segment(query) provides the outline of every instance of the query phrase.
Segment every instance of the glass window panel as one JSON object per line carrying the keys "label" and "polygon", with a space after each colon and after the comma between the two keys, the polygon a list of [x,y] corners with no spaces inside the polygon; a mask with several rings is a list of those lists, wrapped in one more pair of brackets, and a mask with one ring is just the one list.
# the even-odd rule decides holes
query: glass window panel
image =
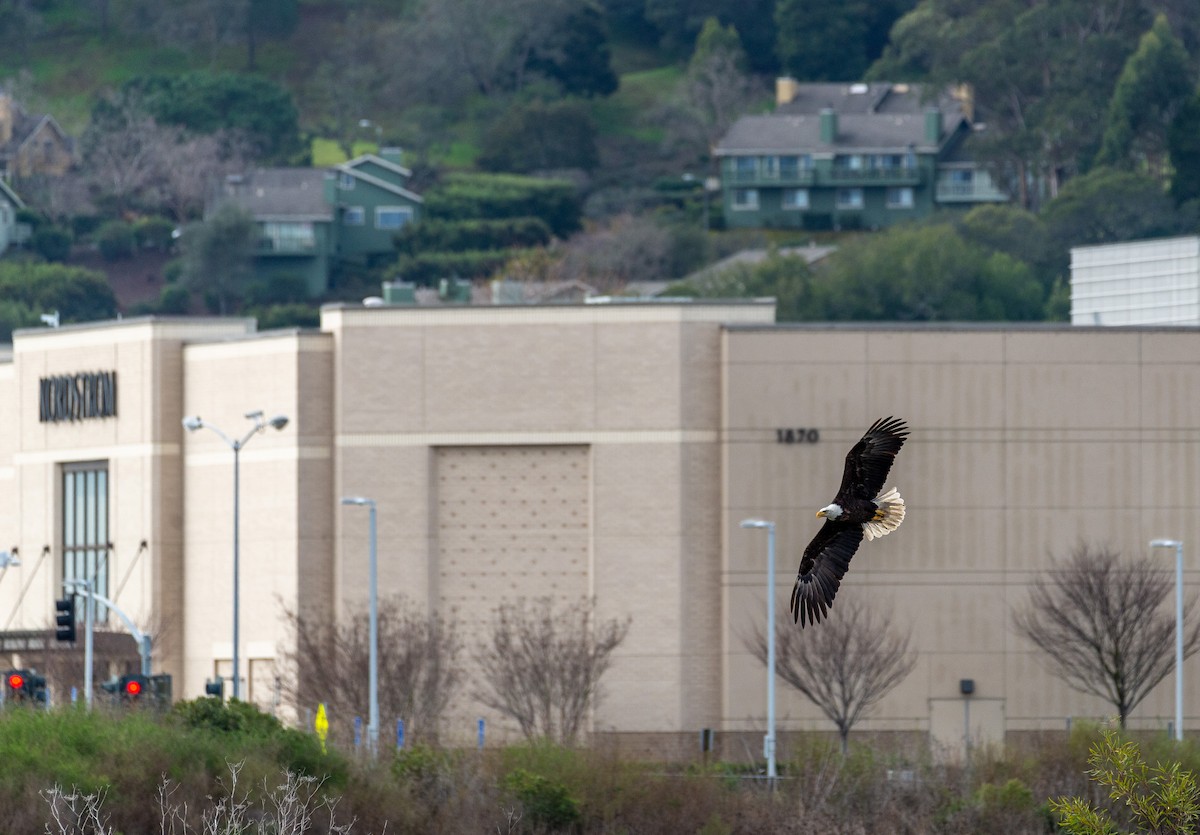
{"label": "glass window panel", "polygon": [[[94,580],[94,592],[108,597],[109,586],[108,543],[108,489],[107,466],[103,461],[94,463],[63,465],[62,574],[64,580]],[[107,608],[99,605],[96,610],[97,622],[107,621]]]}

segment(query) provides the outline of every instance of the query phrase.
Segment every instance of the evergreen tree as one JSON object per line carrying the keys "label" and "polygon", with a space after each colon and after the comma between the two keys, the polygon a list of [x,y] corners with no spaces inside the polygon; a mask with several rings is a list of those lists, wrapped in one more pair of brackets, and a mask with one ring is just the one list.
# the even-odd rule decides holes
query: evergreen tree
{"label": "evergreen tree", "polygon": [[1166,179],[1167,136],[1170,126],[1193,90],[1188,57],[1180,41],[1175,37],[1165,16],[1160,14],[1149,31],[1141,39],[1137,49],[1126,62],[1116,84],[1109,108],[1098,163],[1112,166],[1145,166],[1149,172]]}

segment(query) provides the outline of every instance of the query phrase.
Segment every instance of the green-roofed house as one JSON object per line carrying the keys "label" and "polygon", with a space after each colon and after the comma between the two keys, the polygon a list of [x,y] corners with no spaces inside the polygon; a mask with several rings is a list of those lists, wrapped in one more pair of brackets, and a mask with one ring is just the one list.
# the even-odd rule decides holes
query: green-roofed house
{"label": "green-roofed house", "polygon": [[266,278],[273,274],[288,274],[303,277],[311,295],[319,295],[328,288],[331,270],[340,262],[366,265],[395,257],[394,233],[418,217],[423,198],[405,187],[412,173],[399,162],[399,150],[383,149],[378,155],[367,154],[329,168],[267,168],[227,177],[218,195],[208,202],[206,215],[228,201],[249,210],[259,227],[254,267],[257,278]]}
{"label": "green-roofed house", "polygon": [[931,98],[921,85],[884,83],[801,83],[786,78],[777,80],[777,105],[774,113],[741,117],[717,144],[726,225],[733,227],[835,229],[887,227],[901,221],[919,219],[941,209],[968,209],[977,204],[1008,201],[1009,197],[996,186],[987,170],[970,158],[970,140],[974,131],[969,94],[960,89],[948,89]]}

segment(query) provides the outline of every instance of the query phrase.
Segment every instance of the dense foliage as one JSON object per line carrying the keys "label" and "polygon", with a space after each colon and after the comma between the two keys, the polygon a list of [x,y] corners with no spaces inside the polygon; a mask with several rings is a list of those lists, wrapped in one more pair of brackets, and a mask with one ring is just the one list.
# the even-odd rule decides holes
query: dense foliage
{"label": "dense foliage", "polygon": [[0,262],[0,341],[10,341],[13,329],[39,325],[41,315],[58,311],[62,324],[102,319],[115,318],[117,311],[116,299],[104,275],[94,271],[58,264],[8,260]]}
{"label": "dense foliage", "polygon": [[[377,763],[356,750],[322,749],[313,733],[290,729],[249,705],[202,699],[179,704],[170,713],[11,709],[0,711],[0,830],[18,835],[55,831],[110,831],[48,828],[62,795],[92,799],[99,818],[115,832],[282,831],[308,812],[308,831],[437,835],[464,832],[670,832],[737,833],[820,831],[954,835],[983,832],[1046,832],[1052,830],[1051,805],[1070,832],[1119,831],[1086,827],[1086,821],[1153,824],[1169,829],[1171,821],[1196,819],[1195,771],[1200,764],[1200,747],[1190,742],[1174,743],[1158,733],[1134,740],[1077,721],[1068,737],[1058,732],[1011,743],[1001,751],[976,751],[970,763],[932,760],[924,739],[872,745],[853,744],[844,757],[833,738],[809,734],[781,738],[779,780],[774,792],[762,791],[761,763],[735,735],[718,735],[721,751],[705,762],[673,763],[670,757],[620,758],[604,745],[571,749],[543,743],[502,748],[384,747]],[[1114,793],[1111,798],[1099,795],[1088,785],[1089,774]]]}
{"label": "dense foliage", "polygon": [[[122,260],[131,251],[121,223],[134,223],[135,252],[171,250],[168,228],[199,219],[212,182],[253,165],[304,164],[311,131],[348,154],[400,144],[430,225],[539,217],[556,240],[529,234],[464,229],[428,246],[400,236],[408,261],[377,265],[349,285],[334,279],[333,291],[359,297],[385,277],[488,277],[497,273],[578,280],[613,293],[628,279],[672,280],[731,247],[716,194],[701,192],[673,207],[648,197],[657,181],[703,181],[716,172],[711,149],[738,116],[769,108],[771,76],[784,71],[803,81],[869,79],[969,85],[969,106],[984,129],[973,134],[970,151],[1014,197],[1013,204],[938,217],[918,229],[881,235],[810,270],[784,258],[680,289],[695,293],[776,295],[783,318],[1065,318],[1070,247],[1197,231],[1200,221],[1200,21],[1178,2],[1106,0],[888,0],[878,3],[777,0],[451,0],[350,4],[280,0],[82,4],[80,0],[46,0],[6,7],[0,32],[0,78],[25,104],[55,112],[78,138],[83,163],[77,183],[29,181],[21,193],[46,220],[29,247],[51,262],[89,245]],[[204,280],[193,270],[185,286],[215,309],[264,308],[243,295],[242,281]],[[189,301],[173,287],[157,309],[182,310]],[[141,236],[139,216],[158,216],[152,242]],[[772,231],[771,240],[784,247],[807,239]],[[513,175],[552,173],[572,181],[523,179]],[[902,280],[889,286],[893,258],[900,258]],[[821,243],[858,239],[820,231]],[[942,244],[965,260],[937,257]]]}

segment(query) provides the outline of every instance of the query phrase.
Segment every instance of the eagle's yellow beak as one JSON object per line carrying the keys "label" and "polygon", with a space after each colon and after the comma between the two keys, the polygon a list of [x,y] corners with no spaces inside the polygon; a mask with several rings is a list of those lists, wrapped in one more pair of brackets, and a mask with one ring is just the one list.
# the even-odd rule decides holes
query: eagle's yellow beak
{"label": "eagle's yellow beak", "polygon": [[825,517],[827,516],[826,512],[823,508],[822,510],[818,510],[816,513],[816,517]]}

